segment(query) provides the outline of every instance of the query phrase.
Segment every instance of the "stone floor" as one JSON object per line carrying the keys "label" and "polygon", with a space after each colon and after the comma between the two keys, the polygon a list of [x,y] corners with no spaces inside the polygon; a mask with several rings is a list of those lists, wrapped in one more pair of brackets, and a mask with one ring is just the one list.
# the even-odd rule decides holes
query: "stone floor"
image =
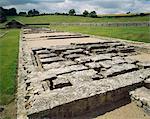
{"label": "stone floor", "polygon": [[[139,54],[134,46],[127,43],[122,42],[118,41],[104,40],[90,37],[86,35],[69,33],[63,32],[57,32],[44,29],[23,29],[20,42],[20,53],[18,87],[18,118],[25,118],[40,119],[44,118],[48,119],[53,118],[61,118],[72,118],[106,105],[113,104],[125,98],[129,98],[129,92],[139,87],[143,86],[143,82],[150,77],[150,62],[142,62],[135,59],[128,58],[131,56],[135,56]],[[63,45],[54,45],[53,42],[59,42]],[[86,38],[88,42],[84,42]],[[90,43],[89,41],[93,39]]]}

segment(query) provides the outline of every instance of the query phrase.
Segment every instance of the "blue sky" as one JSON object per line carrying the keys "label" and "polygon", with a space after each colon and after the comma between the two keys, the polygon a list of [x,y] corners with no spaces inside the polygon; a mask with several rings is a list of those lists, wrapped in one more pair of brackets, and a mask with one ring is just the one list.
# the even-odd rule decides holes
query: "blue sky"
{"label": "blue sky", "polygon": [[150,0],[0,0],[0,6],[2,6],[6,8],[10,8],[13,7],[17,8],[18,12],[21,11],[27,11],[30,9],[36,9],[40,11],[41,12],[47,12],[45,13],[52,12],[68,12],[70,8],[71,9],[73,8],[78,12],[76,13],[81,13],[85,10],[91,11],[95,10],[98,14],[102,14],[121,13],[125,13],[129,11],[136,13],[145,12],[150,12]]}

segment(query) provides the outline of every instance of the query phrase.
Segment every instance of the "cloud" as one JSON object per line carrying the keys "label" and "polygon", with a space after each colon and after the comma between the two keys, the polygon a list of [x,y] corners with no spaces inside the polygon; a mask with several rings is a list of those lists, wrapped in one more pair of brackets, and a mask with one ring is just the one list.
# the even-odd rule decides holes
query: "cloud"
{"label": "cloud", "polygon": [[150,0],[0,0],[0,6],[4,6],[7,8],[14,7],[18,9],[18,11],[27,11],[32,8],[33,9],[37,9],[41,12],[47,12],[45,13],[52,12],[68,12],[70,8],[71,9],[74,8],[77,12],[78,13],[82,13],[85,9],[89,11],[93,11],[93,10],[97,11],[98,14],[115,13],[125,13],[129,11],[134,12],[150,12]]}
{"label": "cloud", "polygon": [[15,5],[21,4],[34,3],[34,4],[42,2],[47,2],[54,3],[63,2],[66,0],[0,0],[0,5],[2,6]]}

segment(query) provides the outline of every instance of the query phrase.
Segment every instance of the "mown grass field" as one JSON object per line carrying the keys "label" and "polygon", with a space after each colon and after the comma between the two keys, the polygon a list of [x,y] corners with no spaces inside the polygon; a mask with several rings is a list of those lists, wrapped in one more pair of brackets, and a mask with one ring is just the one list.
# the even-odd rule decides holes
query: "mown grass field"
{"label": "mown grass field", "polygon": [[[90,26],[92,27],[86,26],[51,26],[52,29],[62,30],[66,31],[75,32],[79,32],[94,35],[111,37],[115,38],[119,38],[129,40],[149,43],[150,41],[150,28],[148,27],[110,27],[106,27]],[[25,24],[43,23],[58,22],[74,23],[75,22],[135,22],[150,21],[150,16],[140,16],[130,17],[112,18],[92,18],[88,17],[72,16],[53,15],[47,15],[43,16],[39,16],[29,17],[18,16],[8,17],[8,21],[15,19]],[[39,27],[43,27],[43,26],[36,26]],[[49,27],[47,26],[43,25],[45,26],[44,27]]]}
{"label": "mown grass field", "polygon": [[1,30],[0,28],[0,36],[2,36],[5,32],[6,34],[6,30]]}
{"label": "mown grass field", "polygon": [[19,37],[19,29],[14,29],[10,30],[0,30],[1,33],[6,32],[7,32],[4,36],[0,37],[0,105],[5,105],[9,103],[15,98],[16,82],[16,78],[18,55]]}
{"label": "mown grass field", "polygon": [[6,33],[6,31],[5,30],[1,30],[0,33],[0,37]]}
{"label": "mown grass field", "polygon": [[129,40],[135,41],[142,42],[150,43],[150,28],[148,27],[106,27],[90,26],[62,26],[52,25],[51,24],[50,29],[54,29],[64,31],[75,32],[87,34],[99,36],[103,36],[117,38]]}
{"label": "mown grass field", "polygon": [[150,16],[143,16],[129,17],[113,18],[94,18],[86,17],[74,16],[70,16],[54,15],[46,15],[44,16],[40,16],[28,17],[18,16],[8,17],[8,21],[9,20],[15,19],[21,22],[26,24],[39,23],[43,23],[58,22],[129,22],[148,21],[150,20]]}

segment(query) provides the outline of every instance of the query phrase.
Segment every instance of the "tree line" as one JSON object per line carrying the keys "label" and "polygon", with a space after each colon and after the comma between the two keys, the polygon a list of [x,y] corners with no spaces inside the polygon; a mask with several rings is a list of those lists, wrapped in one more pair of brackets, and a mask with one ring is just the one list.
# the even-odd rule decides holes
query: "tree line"
{"label": "tree line", "polygon": [[5,9],[2,7],[0,7],[0,22],[5,22],[7,20],[6,16],[16,16],[17,14],[17,12],[15,8]]}
{"label": "tree line", "polygon": [[80,16],[89,17],[87,16],[92,17],[97,17],[97,13],[94,11],[93,11],[89,13],[86,9],[83,13],[84,14],[77,15],[75,9],[68,10],[70,11],[67,13],[58,13],[60,12],[52,13],[41,13],[40,15],[40,12],[34,9],[33,10],[29,10],[26,14],[26,12],[19,12],[18,16],[19,15],[22,16],[26,16],[30,17],[31,16],[44,15],[65,15],[76,16]]}
{"label": "tree line", "polygon": [[0,7],[0,23],[7,21],[7,16],[18,16],[16,15],[21,16],[25,16],[29,17],[43,15],[65,15],[69,16],[67,15],[73,16],[77,16],[92,17],[97,17],[97,15],[95,11],[90,12],[90,13],[86,10],[82,13],[84,14],[77,15],[75,9],[68,10],[70,11],[67,13],[57,13],[59,12],[54,13],[50,13],[46,14],[47,13],[43,13],[39,14],[41,13],[37,10],[36,9],[30,10],[27,12],[19,12],[17,15],[17,11],[16,8],[5,9],[2,7]]}
{"label": "tree line", "polygon": [[[59,15],[74,16],[79,16],[88,17],[97,18],[101,18],[102,16],[99,16],[97,15],[96,11],[92,11],[90,12],[86,10],[83,10],[85,11],[81,14],[76,14],[76,13],[75,9],[71,9],[67,12],[69,13],[58,13],[60,12],[52,13],[41,13],[37,10],[36,9],[30,10],[27,12],[19,12],[18,14],[16,8],[5,9],[2,7],[0,7],[0,23],[7,21],[7,16],[18,16],[16,15],[21,16],[31,17],[33,16],[48,15]],[[142,13],[133,15],[129,16],[125,16],[127,17],[140,16],[144,16],[148,14]],[[109,17],[107,18],[118,17],[124,17],[122,16],[104,16],[102,17]],[[128,14],[130,14],[130,12],[125,13]]]}

